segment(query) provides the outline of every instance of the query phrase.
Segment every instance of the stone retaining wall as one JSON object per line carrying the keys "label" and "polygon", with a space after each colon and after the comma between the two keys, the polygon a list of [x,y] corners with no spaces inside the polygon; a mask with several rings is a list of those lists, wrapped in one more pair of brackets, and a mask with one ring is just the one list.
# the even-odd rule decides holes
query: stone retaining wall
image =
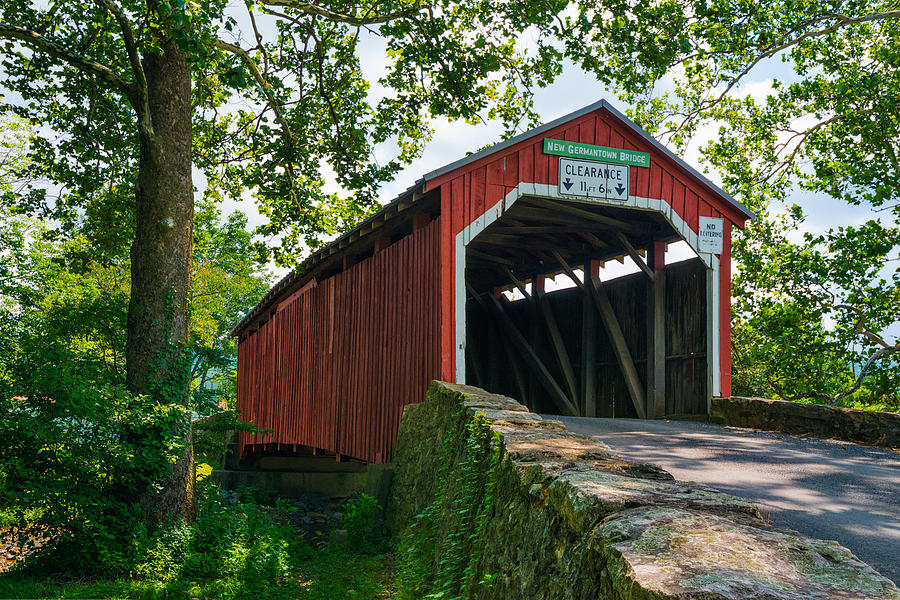
{"label": "stone retaining wall", "polygon": [[420,596],[440,590],[443,598],[552,599],[791,599],[900,599],[899,588],[836,543],[809,539],[795,532],[768,526],[752,503],[698,484],[674,481],[670,474],[652,465],[623,461],[599,441],[567,431],[560,422],[544,420],[513,400],[470,387],[433,382],[425,402],[405,408],[395,458],[395,474],[388,519],[392,531],[401,538],[398,556],[404,586],[418,585]]}
{"label": "stone retaining wall", "polygon": [[900,449],[900,414],[887,412],[867,411],[770,399],[738,397],[712,398],[710,414],[710,421],[719,424],[795,434],[809,434]]}

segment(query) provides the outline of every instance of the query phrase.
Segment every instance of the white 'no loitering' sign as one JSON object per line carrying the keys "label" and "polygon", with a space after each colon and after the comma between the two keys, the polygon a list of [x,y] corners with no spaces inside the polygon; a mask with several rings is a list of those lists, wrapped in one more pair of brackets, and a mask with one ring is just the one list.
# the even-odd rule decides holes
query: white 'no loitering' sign
{"label": "white 'no loitering' sign", "polygon": [[723,219],[710,217],[700,216],[699,221],[698,235],[700,252],[707,252],[715,254],[721,254],[723,250],[724,228]]}

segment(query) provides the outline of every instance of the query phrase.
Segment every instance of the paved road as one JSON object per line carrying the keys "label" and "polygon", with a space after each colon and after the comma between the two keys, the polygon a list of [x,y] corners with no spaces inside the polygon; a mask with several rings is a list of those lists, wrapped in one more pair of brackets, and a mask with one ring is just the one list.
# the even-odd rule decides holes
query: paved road
{"label": "paved road", "polygon": [[794,529],[815,538],[836,540],[900,586],[900,454],[893,451],[832,440],[725,427],[704,423],[680,421],[643,421],[635,419],[598,419],[551,416],[563,421],[571,431],[590,435],[600,439],[625,458],[658,464],[681,480],[700,482],[754,501],[775,525]]}

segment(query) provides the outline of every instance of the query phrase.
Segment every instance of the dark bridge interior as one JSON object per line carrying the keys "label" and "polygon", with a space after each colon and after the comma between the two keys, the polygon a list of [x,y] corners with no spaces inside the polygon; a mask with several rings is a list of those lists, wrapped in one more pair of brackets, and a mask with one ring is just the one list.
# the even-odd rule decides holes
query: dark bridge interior
{"label": "dark bridge interior", "polygon": [[[662,267],[665,244],[681,239],[661,214],[649,211],[528,197],[520,199],[500,218],[475,237],[466,248],[466,382],[519,399],[535,412],[583,416],[652,418],[706,414],[708,396],[706,266],[697,258]],[[601,265],[628,256],[641,268],[639,272],[600,282]],[[575,287],[544,292],[544,279],[563,273],[576,283]],[[504,292],[515,291],[519,299],[511,301]]]}

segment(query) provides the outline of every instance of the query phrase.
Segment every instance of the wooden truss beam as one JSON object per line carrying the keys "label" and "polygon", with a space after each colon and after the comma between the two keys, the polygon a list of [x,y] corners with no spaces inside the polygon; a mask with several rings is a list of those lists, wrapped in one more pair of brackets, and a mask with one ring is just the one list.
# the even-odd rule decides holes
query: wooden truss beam
{"label": "wooden truss beam", "polygon": [[553,211],[581,218],[622,231],[626,231],[632,233],[639,233],[639,228],[632,224],[627,222],[600,214],[562,202],[541,198],[529,197],[522,200],[528,204],[550,209]]}
{"label": "wooden truss beam", "polygon": [[499,233],[523,235],[534,234],[561,234],[574,233],[578,234],[594,232],[598,229],[595,225],[583,223],[579,224],[539,225],[525,225],[521,226],[515,225],[503,225],[501,221],[500,226],[496,231]]}
{"label": "wooden truss beam", "polygon": [[525,287],[525,284],[518,279],[512,272],[508,267],[503,270],[512,283],[526,299],[531,300],[533,299]]}
{"label": "wooden truss beam", "polygon": [[514,381],[522,403],[527,402],[527,386],[525,378],[519,363],[512,349],[511,345],[505,339],[501,341],[504,352],[511,369]]}
{"label": "wooden truss beam", "polygon": [[[534,296],[542,315],[554,350],[554,354],[563,375],[573,407],[578,397],[578,389],[576,377],[557,322],[551,306],[547,300],[544,292],[536,290]],[[580,413],[576,409],[576,414]]]}
{"label": "wooden truss beam", "polygon": [[609,247],[607,243],[601,240],[595,234],[588,232],[578,232],[577,234],[589,243],[590,245],[599,250]]}
{"label": "wooden truss beam", "polygon": [[558,251],[554,250],[552,251],[553,256],[560,265],[568,277],[583,291],[585,291],[585,285],[577,276],[573,270]]}
{"label": "wooden truss beam", "polygon": [[634,248],[628,239],[620,232],[617,233],[617,238],[637,266],[652,280],[654,276],[654,272]]}
{"label": "wooden truss beam", "polygon": [[466,248],[466,255],[485,261],[505,265],[508,267],[514,267],[515,263],[513,260],[490,253],[478,250],[470,246]]}

